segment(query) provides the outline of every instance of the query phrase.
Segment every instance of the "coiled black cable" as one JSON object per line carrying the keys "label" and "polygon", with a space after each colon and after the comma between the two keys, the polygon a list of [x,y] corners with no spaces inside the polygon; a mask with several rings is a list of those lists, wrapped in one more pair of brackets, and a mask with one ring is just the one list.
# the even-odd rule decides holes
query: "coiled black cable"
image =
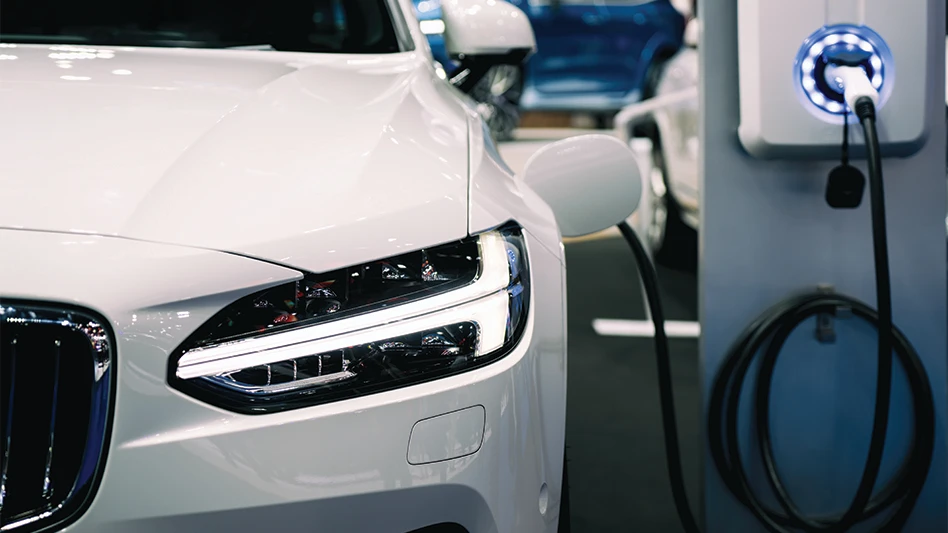
{"label": "coiled black cable", "polygon": [[[881,157],[875,123],[875,109],[872,100],[861,98],[854,107],[865,133],[870,181],[872,228],[878,311],[852,297],[824,292],[801,295],[780,303],[768,310],[748,326],[731,348],[718,372],[711,392],[707,432],[712,458],[725,484],[735,497],[771,532],[844,532],[873,518],[882,522],[874,531],[899,532],[910,515],[926,481],[934,447],[934,402],[930,384],[922,362],[905,336],[892,324],[892,315]],[[794,503],[779,474],[770,437],[770,391],[776,364],[785,341],[797,327],[809,318],[820,315],[835,315],[844,311],[871,323],[878,331],[878,366],[872,435],[863,473],[854,498],[846,510],[835,516],[806,516]],[[655,269],[633,229],[625,221],[618,226],[636,257],[655,330],[655,340],[667,466],[677,510],[686,533],[699,533],[700,529],[689,505],[682,470],[667,338]],[[893,478],[873,497],[883,456],[887,433],[891,391],[893,348],[908,377],[913,406],[914,432],[910,453]],[[756,435],[768,482],[781,509],[769,508],[753,491],[738,448],[738,411],[745,378],[756,355],[762,351],[763,357],[757,374],[754,406]],[[888,517],[878,518],[886,510]]]}

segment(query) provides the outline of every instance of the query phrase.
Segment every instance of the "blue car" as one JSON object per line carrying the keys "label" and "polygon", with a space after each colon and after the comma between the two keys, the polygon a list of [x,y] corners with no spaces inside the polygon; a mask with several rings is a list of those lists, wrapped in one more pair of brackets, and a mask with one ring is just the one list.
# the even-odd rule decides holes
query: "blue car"
{"label": "blue car", "polygon": [[[674,55],[682,45],[685,17],[667,0],[508,0],[522,9],[530,17],[537,40],[537,51],[522,70],[512,67],[492,72],[472,94],[478,101],[484,102],[501,116],[518,110],[587,112],[609,117],[623,107],[649,96],[662,62]],[[416,11],[436,58],[449,74],[458,66],[446,54],[442,33],[440,0],[415,0]],[[508,116],[500,130],[517,125]]]}

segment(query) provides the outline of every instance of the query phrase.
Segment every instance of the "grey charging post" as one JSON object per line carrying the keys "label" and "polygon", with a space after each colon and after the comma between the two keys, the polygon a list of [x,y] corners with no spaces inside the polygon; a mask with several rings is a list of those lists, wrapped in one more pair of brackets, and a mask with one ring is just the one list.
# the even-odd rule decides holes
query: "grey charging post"
{"label": "grey charging post", "polygon": [[[742,330],[767,308],[801,291],[834,290],[876,306],[871,227],[868,193],[857,209],[833,209],[824,198],[828,174],[838,164],[843,122],[820,116],[821,109],[832,115],[833,105],[819,93],[826,76],[807,82],[824,47],[847,41],[821,29],[835,24],[856,26],[853,45],[866,50],[877,74],[883,61],[887,78],[881,86],[878,121],[882,150],[894,324],[904,333],[922,360],[933,391],[935,407],[935,449],[925,485],[904,530],[912,532],[948,532],[948,463],[946,459],[946,386],[948,382],[946,243],[945,4],[943,0],[700,0],[701,201],[699,282],[700,358],[704,402],[702,420],[708,420],[708,397],[726,352]],[[866,457],[873,416],[877,332],[860,320],[837,317],[818,328],[815,319],[802,324],[788,340],[776,368],[771,397],[771,428],[777,465],[795,502],[810,515],[843,511],[852,499]],[[727,489],[704,443],[701,513],[705,533],[762,532],[766,530]],[[911,404],[904,373],[896,362],[886,449],[878,488],[899,464],[912,437]],[[762,495],[768,491],[754,437],[749,387],[740,417],[740,446],[751,485]],[[868,175],[858,122],[850,128],[852,165]],[[759,20],[756,34],[748,22]]]}

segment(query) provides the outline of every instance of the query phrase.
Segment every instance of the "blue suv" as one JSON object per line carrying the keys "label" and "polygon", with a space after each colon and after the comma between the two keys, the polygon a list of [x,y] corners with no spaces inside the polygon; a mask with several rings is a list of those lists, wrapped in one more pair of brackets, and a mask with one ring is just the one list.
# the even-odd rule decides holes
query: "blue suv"
{"label": "blue suv", "polygon": [[[681,47],[685,20],[682,14],[667,0],[507,0],[521,8],[531,20],[537,40],[537,51],[522,69],[511,67],[487,76],[484,81],[472,94],[477,100],[507,112],[519,110],[588,112],[609,117],[623,107],[649,96],[662,62],[672,56]],[[415,0],[416,11],[436,58],[449,74],[458,66],[447,56],[442,35],[440,0]]]}

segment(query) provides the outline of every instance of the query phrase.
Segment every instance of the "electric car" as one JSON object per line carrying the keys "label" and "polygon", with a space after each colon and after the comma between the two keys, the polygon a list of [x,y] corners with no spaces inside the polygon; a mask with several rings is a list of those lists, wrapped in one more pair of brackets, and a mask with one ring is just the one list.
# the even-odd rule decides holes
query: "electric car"
{"label": "electric car", "polygon": [[[696,233],[698,229],[700,192],[698,170],[699,139],[698,122],[698,20],[692,18],[686,27],[684,39],[686,45],[664,65],[652,99],[627,106],[615,116],[615,127],[618,135],[632,145],[638,152],[643,174],[643,196],[636,217],[632,222],[638,233],[645,238],[656,259],[668,265],[681,264],[682,259],[693,256],[697,245]],[[946,94],[946,116],[948,116],[948,94]]]}
{"label": "electric car", "polygon": [[[612,115],[624,106],[649,96],[662,63],[680,49],[685,21],[677,6],[682,0],[591,1],[587,0],[506,0],[523,8],[531,20],[536,33],[538,51],[524,66],[497,67],[474,95],[483,104],[482,108],[499,139],[508,139],[519,122],[519,111],[575,111],[592,113],[604,118]],[[456,64],[444,49],[440,6],[441,0],[415,0],[416,11],[436,58],[450,74]]]}
{"label": "electric car", "polygon": [[699,198],[698,175],[699,135],[698,124],[698,53],[697,48],[698,20],[690,19],[684,34],[685,46],[665,63],[658,79],[653,97],[625,108],[615,116],[615,126],[618,136],[631,144],[638,153],[643,175],[643,195],[634,224],[637,231],[643,236],[656,259],[665,264],[680,264],[683,258],[689,256],[697,245],[696,238]]}
{"label": "electric car", "polygon": [[[200,0],[155,6],[145,2],[4,1],[0,18],[0,318],[0,525],[5,533],[67,529],[71,532],[346,531],[452,533],[482,531],[555,532],[568,502],[564,466],[566,375],[564,259],[555,212],[530,185],[548,176],[579,184],[583,173],[609,173],[597,163],[613,154],[612,169],[628,169],[623,143],[600,135],[567,140],[535,156],[523,179],[513,179],[469,98],[439,77],[409,0],[275,0],[264,5]],[[518,8],[486,0],[453,0],[444,22],[460,53],[472,59],[506,48],[505,58],[524,58],[536,45],[529,22]]]}

